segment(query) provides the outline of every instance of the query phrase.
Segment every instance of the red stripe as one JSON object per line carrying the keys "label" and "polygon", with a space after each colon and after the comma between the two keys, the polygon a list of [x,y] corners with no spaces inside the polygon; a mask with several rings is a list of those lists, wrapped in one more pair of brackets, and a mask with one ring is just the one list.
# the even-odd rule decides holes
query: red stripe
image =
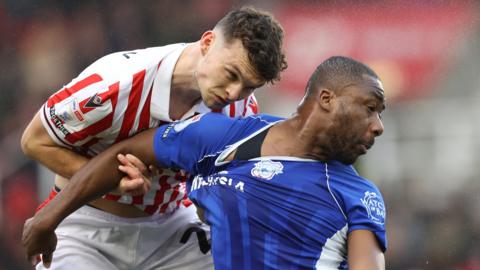
{"label": "red stripe", "polygon": [[230,117],[235,117],[235,103],[231,103],[230,106],[230,114],[229,112]]}
{"label": "red stripe", "polygon": [[108,98],[111,100],[112,112],[102,119],[91,125],[77,132],[65,136],[65,140],[72,144],[84,139],[91,135],[95,135],[104,130],[112,126],[113,118],[118,98],[119,82],[116,83],[109,86],[109,91],[103,93],[98,96],[102,96],[102,100],[106,100]]}
{"label": "red stripe", "polygon": [[[189,176],[183,175],[179,172],[177,172],[174,177],[175,179],[176,180],[180,182],[180,183],[175,186],[172,193],[170,198],[168,202],[164,203],[160,208],[159,212],[162,213],[164,213],[170,204],[176,200],[180,192],[179,191],[179,190],[183,182],[184,184],[188,177]],[[176,202],[177,206],[178,206],[182,198]]]}
{"label": "red stripe", "polygon": [[144,212],[148,213],[148,214],[152,215],[157,211],[158,207],[158,205],[150,205],[146,207],[145,206]]}
{"label": "red stripe", "polygon": [[50,107],[62,101],[73,94],[86,87],[97,82],[102,81],[102,77],[97,74],[93,74],[88,77],[84,78],[84,79],[79,81],[72,86],[68,88],[66,87],[49,98],[47,102],[47,106]]}
{"label": "red stripe", "polygon": [[184,206],[188,207],[194,203],[189,199],[188,200],[188,196],[186,193],[182,201],[180,202],[182,202]]}
{"label": "red stripe", "polygon": [[54,197],[59,193],[54,189],[56,188],[52,188],[52,189],[47,199],[46,199],[36,208],[35,212],[37,212],[44,207],[52,200],[54,199]]}
{"label": "red stripe", "polygon": [[253,114],[258,114],[258,105],[255,99],[255,98],[252,97],[252,99],[250,103],[249,102],[249,106],[251,109]]}
{"label": "red stripe", "polygon": [[153,204],[146,207],[144,210],[146,213],[151,214],[155,213],[158,209],[160,204],[163,202],[164,196],[165,191],[169,189],[171,187],[169,183],[167,181],[169,177],[170,176],[164,175],[159,178],[160,189],[156,192]]}
{"label": "red stripe", "polygon": [[248,98],[244,100],[244,109],[242,113],[242,116],[245,116],[247,111],[247,107],[248,109],[247,104]]}
{"label": "red stripe", "polygon": [[171,186],[167,181],[169,177],[170,176],[164,175],[159,178],[160,189],[156,192],[156,194],[154,200],[154,204],[157,205],[161,205],[159,204],[163,203],[164,198],[164,194],[167,190],[171,188]]}
{"label": "red stripe", "polygon": [[120,195],[108,194],[106,194],[104,198],[108,200],[118,201],[121,197]]}
{"label": "red stripe", "polygon": [[138,131],[139,130],[147,129],[149,127],[150,119],[150,111],[151,97],[153,86],[153,84],[149,92],[146,100],[143,106],[140,116]]}
{"label": "red stripe", "polygon": [[132,204],[143,205],[143,195],[139,195],[137,196],[133,196],[132,199]]}
{"label": "red stripe", "polygon": [[174,189],[168,202],[163,204],[160,208],[159,212],[163,214],[168,207],[170,203],[174,201],[177,197],[179,193],[179,185],[177,185]]}
{"label": "red stripe", "polygon": [[119,134],[116,139],[115,142],[121,141],[129,136],[129,133],[133,126],[134,122],[139,105],[143,88],[144,79],[146,72],[144,69],[133,76],[132,88],[130,92],[129,97],[127,108],[124,114],[124,118],[122,124]]}

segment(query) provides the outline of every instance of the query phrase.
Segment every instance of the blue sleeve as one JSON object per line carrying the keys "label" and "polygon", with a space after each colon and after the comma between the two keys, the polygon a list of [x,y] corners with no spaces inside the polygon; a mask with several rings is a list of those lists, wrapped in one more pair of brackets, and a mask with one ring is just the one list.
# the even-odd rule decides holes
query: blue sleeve
{"label": "blue sleeve", "polygon": [[199,166],[199,161],[210,155],[216,155],[234,140],[239,129],[238,120],[232,119],[220,114],[211,113],[200,114],[186,120],[172,123],[159,127],[156,132],[154,138],[154,152],[157,160],[160,166],[168,168],[181,169],[193,174],[197,174],[206,173],[203,170],[208,168]]}
{"label": "blue sleeve", "polygon": [[355,190],[355,191],[348,194],[344,197],[344,201],[346,208],[346,213],[349,226],[348,234],[349,233],[355,230],[369,230],[375,235],[383,252],[385,252],[387,247],[387,243],[385,223],[386,219],[386,209],[383,198],[377,188],[371,183],[366,184],[367,180],[361,179],[365,184],[360,185]]}
{"label": "blue sleeve", "polygon": [[382,250],[385,252],[387,247],[386,230],[385,226],[386,216],[386,210],[383,198],[377,187],[371,182],[359,176],[353,167],[344,165],[334,161],[332,164],[328,163],[332,168],[329,173],[334,184],[333,193],[340,198],[340,203],[346,217],[348,225],[348,233],[357,230],[366,230],[370,231],[375,235]]}

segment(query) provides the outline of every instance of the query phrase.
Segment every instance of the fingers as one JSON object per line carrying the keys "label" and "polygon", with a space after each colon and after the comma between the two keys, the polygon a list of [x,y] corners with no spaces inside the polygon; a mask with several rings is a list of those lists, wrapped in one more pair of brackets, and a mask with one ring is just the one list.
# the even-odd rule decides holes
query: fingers
{"label": "fingers", "polygon": [[147,168],[145,164],[139,159],[135,156],[127,153],[126,158],[132,165],[136,167],[143,173],[147,172]]}
{"label": "fingers", "polygon": [[120,165],[119,164],[118,168],[121,172],[125,173],[131,179],[143,178],[142,175],[139,170],[135,167]]}
{"label": "fingers", "polygon": [[53,254],[54,253],[44,253],[43,255],[42,253],[42,257],[43,265],[47,268],[49,268],[51,265]]}
{"label": "fingers", "polygon": [[151,177],[156,176],[160,174],[160,169],[154,165],[149,165],[147,169],[147,166],[142,161],[135,156],[131,154],[123,155],[124,154],[119,154],[118,153],[117,158],[122,165],[127,166],[136,167],[143,174],[149,177]]}
{"label": "fingers", "polygon": [[132,193],[136,191],[137,190],[143,190],[143,185],[144,187],[145,182],[143,178],[139,178],[131,179],[127,177],[125,177],[121,179],[118,189],[122,194]]}
{"label": "fingers", "polygon": [[122,154],[118,154],[117,157],[117,159],[122,165],[127,166],[133,166],[129,160],[128,160],[126,156]]}

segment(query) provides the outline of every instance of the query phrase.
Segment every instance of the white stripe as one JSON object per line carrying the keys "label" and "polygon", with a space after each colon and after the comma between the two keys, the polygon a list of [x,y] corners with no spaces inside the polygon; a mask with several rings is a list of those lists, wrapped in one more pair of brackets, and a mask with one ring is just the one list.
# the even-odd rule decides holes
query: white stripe
{"label": "white stripe", "polygon": [[114,116],[112,126],[113,129],[118,130],[118,131],[114,133],[116,134],[115,137],[119,135],[118,132],[120,130],[125,114],[127,108],[132,85],[132,80],[127,80],[129,81],[120,81],[118,97],[116,107],[114,112]]}
{"label": "white stripe", "polygon": [[161,175],[157,175],[159,176],[156,176],[152,179],[151,186],[150,190],[144,195],[143,199],[144,205],[153,205],[156,193],[160,188],[159,180]]}
{"label": "white stripe", "polygon": [[256,131],[250,135],[239,141],[231,145],[227,146],[225,150],[219,155],[215,161],[215,166],[220,166],[228,163],[231,161],[225,161],[223,160],[229,156],[227,155],[229,155],[243,143],[262,132],[263,131],[277,123],[284,120],[280,120],[273,122],[269,122],[257,116],[250,117],[256,119],[260,118],[261,121],[269,124]]}
{"label": "white stripe", "polygon": [[[102,92],[108,91],[108,87],[106,87],[106,84],[103,80],[89,85],[76,92],[68,97],[67,99],[74,98],[76,98],[78,102],[80,102],[86,99],[88,99],[97,94],[104,93]],[[67,86],[67,88],[72,86],[79,81],[75,79],[70,83]],[[85,77],[84,77],[80,79],[85,79]],[[65,100],[61,101],[64,102]]]}
{"label": "white stripe", "polygon": [[328,165],[329,164],[325,163],[325,169],[326,181],[327,187],[333,199],[337,205],[343,216],[344,216],[345,220],[347,220],[347,217],[342,208],[338,202],[336,198],[331,190],[330,185],[330,178],[328,172]]}
{"label": "white stripe", "polygon": [[150,104],[145,104],[146,101],[149,93],[149,91],[153,83],[153,79],[155,74],[154,70],[146,70],[146,72],[143,83],[143,88],[141,93],[141,97],[134,121],[132,128],[129,132],[129,136],[131,136],[137,133],[138,131],[138,127],[141,113],[145,105],[146,106],[150,106]]}
{"label": "white stripe", "polygon": [[250,161],[271,160],[278,160],[289,161],[308,162],[320,162],[322,161],[311,159],[301,158],[297,157],[287,156],[260,156],[262,157],[252,158],[254,159],[249,159]]}
{"label": "white stripe", "polygon": [[337,269],[340,265],[347,257],[347,237],[348,225],[345,225],[342,229],[338,231],[330,238],[328,238],[323,247],[321,253],[317,262],[315,266],[317,270],[330,270]]}

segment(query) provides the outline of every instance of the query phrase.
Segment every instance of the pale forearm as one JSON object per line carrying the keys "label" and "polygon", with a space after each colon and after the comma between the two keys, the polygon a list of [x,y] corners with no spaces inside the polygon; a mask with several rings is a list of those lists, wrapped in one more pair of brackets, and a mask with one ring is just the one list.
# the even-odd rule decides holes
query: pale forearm
{"label": "pale forearm", "polygon": [[60,147],[53,147],[43,146],[40,154],[33,156],[29,156],[51,170],[53,172],[64,177],[64,178],[69,179],[85,165],[89,160],[89,159],[74,152],[68,149]]}

